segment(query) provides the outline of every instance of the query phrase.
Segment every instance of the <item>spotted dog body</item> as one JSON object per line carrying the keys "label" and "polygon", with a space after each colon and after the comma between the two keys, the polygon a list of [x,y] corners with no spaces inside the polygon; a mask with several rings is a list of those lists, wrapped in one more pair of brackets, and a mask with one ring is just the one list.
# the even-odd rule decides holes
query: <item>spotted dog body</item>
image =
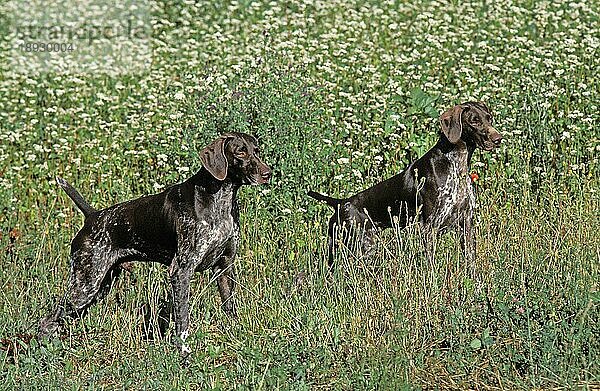
{"label": "spotted dog body", "polygon": [[[341,226],[361,232],[361,246],[367,251],[373,241],[373,236],[378,230],[392,227],[394,220],[402,228],[416,218],[424,227],[430,243],[432,236],[455,227],[459,230],[466,257],[473,258],[475,253],[475,240],[472,228],[472,223],[475,204],[475,196],[469,175],[469,168],[472,155],[477,147],[490,151],[500,144],[502,137],[491,125],[492,118],[489,109],[481,102],[467,102],[446,111],[440,117],[441,130],[439,139],[435,146],[419,159],[412,163],[401,173],[348,198],[340,199],[309,191],[308,195],[329,205],[334,208],[334,213],[329,222],[328,237],[329,266],[333,265],[336,236]],[[342,242],[347,245],[351,235],[343,228]]]}
{"label": "spotted dog body", "polygon": [[442,231],[455,226],[460,219],[466,214],[471,217],[474,205],[471,201],[474,197],[471,181],[468,175],[468,167],[467,162],[468,152],[466,148],[457,147],[456,151],[451,151],[448,155],[449,166],[448,175],[442,186],[438,187],[438,194],[436,206],[426,223],[434,229]]}
{"label": "spotted dog body", "polygon": [[64,297],[53,312],[39,322],[40,336],[50,336],[57,331],[65,319],[82,316],[90,306],[104,296],[119,273],[121,264],[132,261],[152,261],[168,265],[172,289],[177,342],[183,354],[190,352],[183,342],[189,334],[189,301],[190,281],[194,271],[212,269],[215,274],[224,310],[234,317],[235,309],[233,300],[234,278],[233,261],[239,243],[239,212],[236,197],[239,186],[247,184],[257,185],[267,183],[271,173],[269,167],[259,159],[256,141],[253,137],[240,133],[229,133],[220,137],[201,152],[203,168],[191,178],[160,193],[125,202],[100,210],[93,209],[74,188],[62,179],[56,178],[59,184],[85,215],[84,225],[71,242],[71,260],[68,286]]}

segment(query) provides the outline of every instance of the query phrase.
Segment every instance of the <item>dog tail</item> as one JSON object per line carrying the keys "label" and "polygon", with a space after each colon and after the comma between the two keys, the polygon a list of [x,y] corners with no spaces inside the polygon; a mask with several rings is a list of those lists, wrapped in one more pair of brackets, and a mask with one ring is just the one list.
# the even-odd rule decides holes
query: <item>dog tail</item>
{"label": "dog tail", "polygon": [[312,191],[308,191],[307,195],[317,200],[321,201],[325,201],[329,206],[334,207],[335,207],[343,202],[343,200],[341,199],[331,197],[323,195],[319,193]]}
{"label": "dog tail", "polygon": [[91,206],[75,188],[68,183],[65,179],[59,177],[55,177],[57,182],[72,200],[84,215],[86,217],[95,212],[97,210]]}

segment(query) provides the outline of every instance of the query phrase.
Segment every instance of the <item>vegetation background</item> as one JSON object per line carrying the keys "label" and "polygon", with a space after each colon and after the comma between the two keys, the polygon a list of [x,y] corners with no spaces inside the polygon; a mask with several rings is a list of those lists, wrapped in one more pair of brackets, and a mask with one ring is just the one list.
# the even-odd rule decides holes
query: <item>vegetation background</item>
{"label": "vegetation background", "polygon": [[[593,1],[368,1],[216,2],[163,0],[147,2],[150,12],[152,62],[144,72],[106,74],[62,72],[21,73],[11,67],[7,52],[0,51],[0,222],[0,385],[6,389],[54,388],[225,389],[575,388],[600,388],[599,140],[600,40],[598,3]],[[232,129],[258,135],[265,159],[275,170],[271,185],[241,190],[242,244],[237,260],[239,321],[234,322],[222,313],[216,289],[209,274],[197,274],[193,285],[191,359],[185,366],[169,341],[173,328],[167,328],[169,289],[166,269],[157,265],[139,264],[116,283],[110,295],[82,321],[70,324],[63,338],[40,344],[25,337],[65,291],[70,241],[83,219],[53,181],[57,174],[72,182],[94,206],[101,207],[154,192],[186,178],[201,167],[197,152],[218,134]],[[341,255],[334,277],[328,278],[324,268],[328,208],[304,196],[308,188],[334,195],[349,195],[396,173],[431,147],[438,135],[437,115],[447,108],[467,100],[482,100],[491,107],[504,142],[495,153],[475,153],[474,168],[478,174],[478,280],[471,280],[453,235],[443,237],[431,262],[420,250],[414,227],[381,234],[375,254],[368,259],[350,251]],[[3,48],[8,41],[10,21],[0,15]]]}

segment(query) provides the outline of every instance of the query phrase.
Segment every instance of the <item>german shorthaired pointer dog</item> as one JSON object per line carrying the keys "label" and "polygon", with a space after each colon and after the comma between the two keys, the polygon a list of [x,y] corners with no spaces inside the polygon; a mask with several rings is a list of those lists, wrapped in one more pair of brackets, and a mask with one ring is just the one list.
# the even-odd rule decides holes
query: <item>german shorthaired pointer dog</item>
{"label": "german shorthaired pointer dog", "polygon": [[234,277],[233,261],[239,243],[239,213],[236,197],[240,185],[256,185],[268,183],[271,173],[270,168],[259,159],[257,141],[251,136],[240,133],[229,133],[223,135],[201,151],[201,159],[204,167],[188,180],[168,188],[160,193],[125,202],[100,210],[92,208],[76,190],[63,179],[57,178],[58,183],[85,215],[84,225],[71,243],[70,273],[67,292],[55,310],[39,322],[40,336],[50,336],[58,330],[65,319],[82,316],[90,306],[107,294],[112,281],[119,273],[119,265],[132,261],[155,261],[169,266],[177,339],[176,344],[185,356],[191,351],[184,343],[188,334],[190,282],[193,272],[213,268],[218,286],[224,311],[235,317],[233,297]]}
{"label": "german shorthaired pointer dog", "polygon": [[342,240],[347,246],[351,237],[348,230],[353,229],[362,235],[361,246],[365,251],[372,245],[373,235],[377,230],[392,227],[392,217],[397,218],[397,226],[404,227],[416,217],[423,225],[427,234],[425,238],[427,243],[433,238],[429,235],[442,232],[449,228],[459,228],[461,243],[466,256],[471,260],[475,256],[475,239],[472,227],[472,223],[475,198],[469,175],[469,168],[472,155],[477,147],[490,151],[500,144],[502,137],[492,126],[492,116],[487,106],[479,102],[468,102],[456,106],[443,113],[440,118],[441,127],[440,138],[436,145],[423,156],[411,164],[401,173],[348,198],[336,199],[309,190],[308,195],[318,200],[324,201],[336,210],[329,222],[328,256],[330,268],[333,264],[336,229],[345,226]]}

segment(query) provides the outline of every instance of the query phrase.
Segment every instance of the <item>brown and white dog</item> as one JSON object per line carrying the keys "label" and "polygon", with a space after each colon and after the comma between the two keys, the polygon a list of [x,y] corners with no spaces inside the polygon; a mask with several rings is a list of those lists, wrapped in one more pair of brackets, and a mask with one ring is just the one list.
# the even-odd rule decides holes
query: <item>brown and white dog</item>
{"label": "brown and white dog", "polygon": [[336,230],[343,227],[342,241],[347,245],[351,236],[348,232],[352,229],[361,233],[362,247],[366,251],[372,243],[374,233],[378,230],[392,227],[392,218],[397,217],[399,227],[404,227],[416,217],[423,224],[427,232],[442,232],[449,228],[459,228],[462,246],[468,257],[475,257],[475,240],[472,225],[475,196],[469,174],[471,157],[477,147],[490,152],[501,143],[502,137],[492,125],[492,115],[487,106],[480,102],[467,102],[449,109],[440,116],[441,131],[439,141],[425,155],[408,166],[404,171],[357,194],[347,198],[333,198],[309,190],[308,195],[318,200],[324,201],[335,210],[329,222],[328,258],[330,267],[333,266]]}
{"label": "brown and white dog", "polygon": [[73,187],[60,177],[57,181],[86,217],[84,224],[71,243],[70,271],[67,291],[55,310],[39,322],[40,337],[50,336],[57,331],[65,319],[83,316],[89,307],[108,293],[112,280],[118,276],[121,264],[133,261],[148,261],[159,262],[169,266],[177,340],[177,344],[183,355],[191,352],[184,343],[188,334],[190,281],[194,271],[212,269],[215,273],[224,311],[235,317],[235,309],[233,300],[234,278],[233,260],[238,248],[239,236],[239,213],[236,196],[241,185],[256,185],[268,183],[272,170],[260,160],[256,138],[242,133],[229,133],[223,135],[201,151],[201,157],[204,167],[192,177],[184,182],[170,187],[158,194],[143,197],[98,210],[92,208]]}

